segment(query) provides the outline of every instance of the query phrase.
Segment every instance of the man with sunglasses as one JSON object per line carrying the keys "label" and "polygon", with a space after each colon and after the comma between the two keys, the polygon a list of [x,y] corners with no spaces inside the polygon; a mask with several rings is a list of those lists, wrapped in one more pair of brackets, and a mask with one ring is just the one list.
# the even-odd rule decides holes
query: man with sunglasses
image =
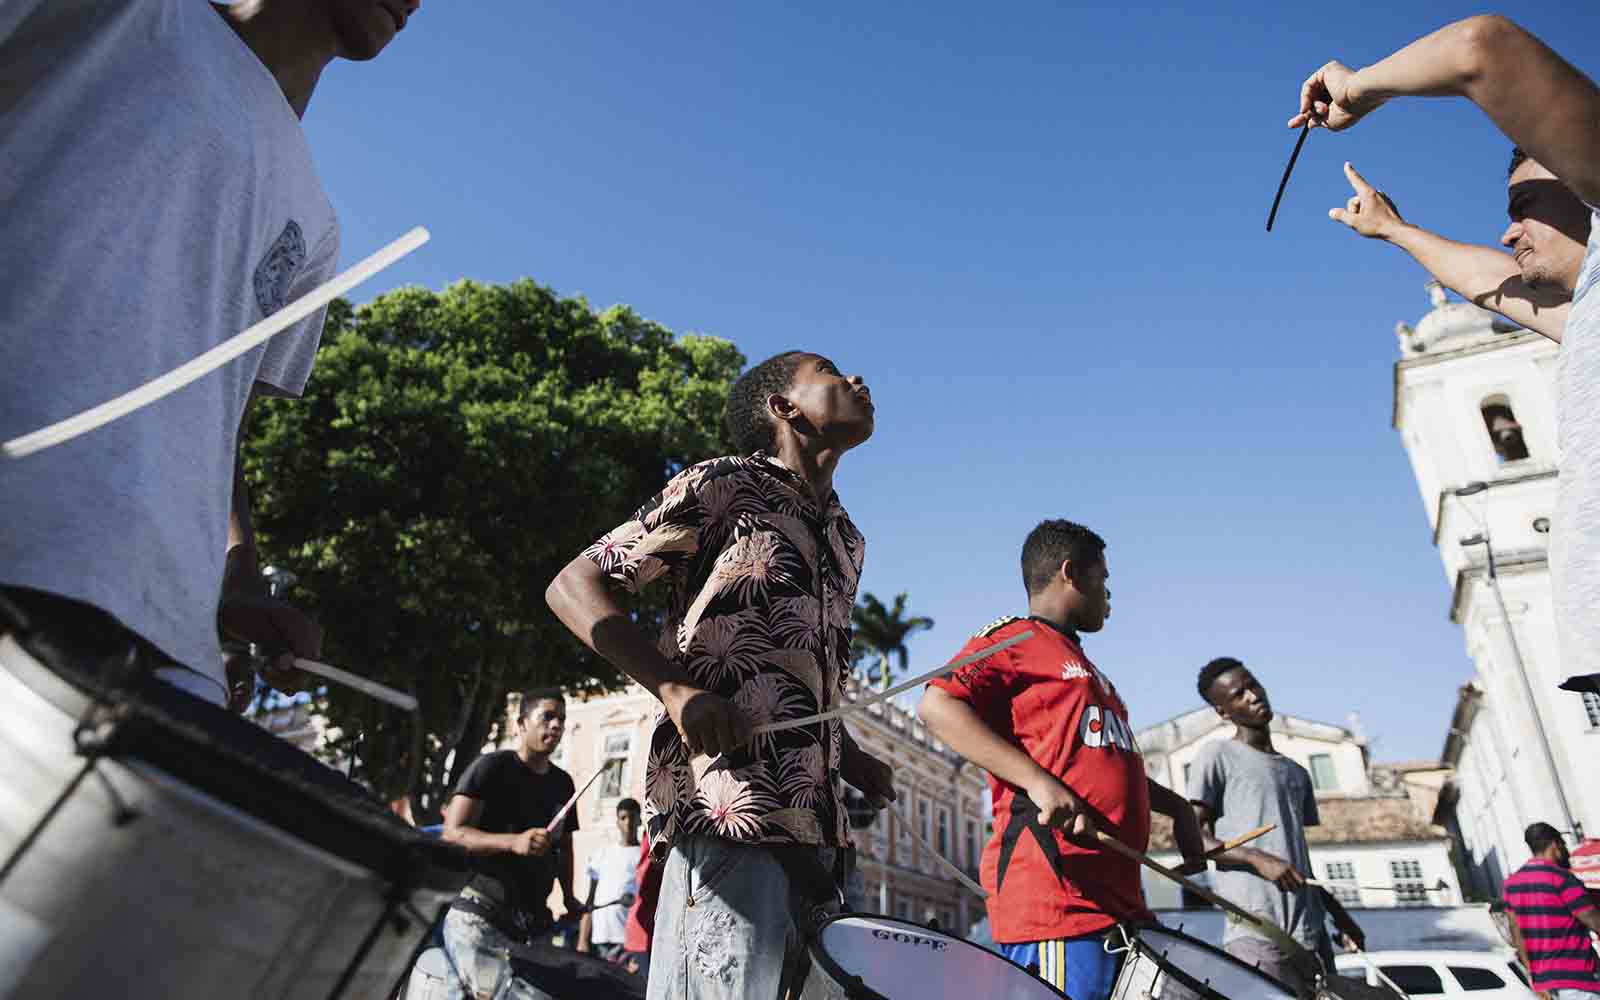
{"label": "man with sunglasses", "polygon": [[1365,236],[1388,241],[1408,251],[1442,283],[1463,296],[1561,344],[1558,396],[1561,453],[1558,501],[1550,555],[1564,668],[1569,672],[1600,672],[1600,571],[1600,404],[1600,261],[1592,225],[1594,206],[1600,205],[1600,87],[1531,34],[1502,16],[1480,16],[1453,23],[1358,71],[1331,61],[1305,80],[1290,126],[1347,130],[1393,97],[1455,95],[1475,102],[1516,146],[1512,156],[1508,208],[1512,221],[1500,240],[1512,254],[1454,242],[1403,222],[1388,199],[1346,165],[1355,195],[1329,215]]}

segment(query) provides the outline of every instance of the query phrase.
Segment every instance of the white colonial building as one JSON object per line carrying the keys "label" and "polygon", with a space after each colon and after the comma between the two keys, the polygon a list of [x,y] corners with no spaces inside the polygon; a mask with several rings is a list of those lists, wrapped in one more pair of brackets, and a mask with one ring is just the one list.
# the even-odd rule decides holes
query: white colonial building
{"label": "white colonial building", "polygon": [[1439,552],[1449,592],[1448,615],[1462,627],[1465,647],[1477,669],[1459,697],[1442,755],[1456,773],[1441,794],[1439,818],[1460,839],[1469,892],[1482,899],[1497,896],[1502,879],[1528,858],[1521,831],[1530,821],[1545,820],[1575,839],[1600,831],[1600,698],[1557,690],[1564,677],[1556,641],[1547,553],[1555,503],[1558,460],[1554,387],[1559,345],[1468,303],[1448,301],[1441,287],[1428,286],[1433,309],[1414,328],[1398,326],[1401,359],[1395,364],[1393,421],[1413,466],[1430,534]]}
{"label": "white colonial building", "polygon": [[[1372,766],[1357,719],[1347,728],[1279,713],[1270,726],[1275,751],[1301,764],[1311,776],[1321,824],[1306,829],[1313,872],[1348,908],[1449,907],[1462,901],[1446,831],[1430,822],[1446,774],[1435,761]],[[1192,763],[1208,742],[1233,738],[1236,729],[1206,705],[1136,733],[1150,777],[1192,800],[1196,791],[1192,778]],[[1157,910],[1177,909],[1186,905],[1177,886],[1147,870],[1143,878],[1148,905]],[[1172,841],[1170,823],[1158,814],[1152,833],[1152,857],[1174,865],[1180,859]]]}
{"label": "white colonial building", "polygon": [[[916,715],[890,702],[877,704],[847,718],[847,726],[860,746],[894,766],[898,801],[867,828],[853,832],[864,883],[864,909],[923,922],[936,918],[942,927],[966,929],[983,916],[982,902],[959,885],[912,834],[913,826],[925,841],[975,879],[990,820],[984,805],[987,777],[929,735]],[[622,692],[568,703],[566,735],[553,759],[581,784],[608,760],[619,762],[579,802],[581,828],[574,838],[577,867],[576,891],[580,898],[587,892],[582,863],[592,850],[614,835],[615,804],[626,795],[643,802],[644,767],[658,702],[636,684]],[[865,690],[852,678],[844,700],[853,702]]]}

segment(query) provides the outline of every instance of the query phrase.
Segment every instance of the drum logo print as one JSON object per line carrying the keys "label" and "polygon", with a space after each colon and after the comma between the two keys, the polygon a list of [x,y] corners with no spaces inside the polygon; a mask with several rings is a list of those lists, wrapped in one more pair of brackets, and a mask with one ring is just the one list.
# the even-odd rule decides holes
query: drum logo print
{"label": "drum logo print", "polygon": [[291,219],[261,261],[254,273],[254,290],[258,306],[264,317],[272,315],[287,302],[289,289],[307,256],[303,234],[297,222]]}
{"label": "drum logo print", "polygon": [[919,947],[925,945],[935,952],[949,949],[949,942],[920,936],[901,931],[892,931],[881,929],[874,929],[872,932],[874,937],[880,940],[891,940],[897,943],[914,945]]}

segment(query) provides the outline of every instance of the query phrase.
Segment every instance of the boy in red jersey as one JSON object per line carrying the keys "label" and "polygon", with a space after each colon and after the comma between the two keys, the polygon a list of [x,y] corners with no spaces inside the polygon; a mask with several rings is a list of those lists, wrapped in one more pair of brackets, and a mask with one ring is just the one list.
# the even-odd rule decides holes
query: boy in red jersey
{"label": "boy in red jersey", "polygon": [[1100,631],[1110,611],[1104,541],[1091,530],[1067,520],[1050,520],[1033,529],[1022,548],[1022,573],[1029,597],[1029,617],[1003,619],[981,631],[962,651],[962,656],[1031,629],[1032,637],[929,683],[918,712],[935,736],[991,775],[995,834],[985,848],[980,869],[992,931],[1001,952],[1076,1000],[1106,1000],[1114,983],[1119,959],[1103,948],[1105,934],[1114,924],[1154,919],[1143,901],[1138,865],[1095,844],[1094,833],[1103,830],[1141,853],[1148,845],[1151,807],[1172,817],[1185,862],[1203,864],[1203,836],[1191,806],[1181,796],[1147,779],[1124,706],[1113,685],[1084,654],[1078,633]]}

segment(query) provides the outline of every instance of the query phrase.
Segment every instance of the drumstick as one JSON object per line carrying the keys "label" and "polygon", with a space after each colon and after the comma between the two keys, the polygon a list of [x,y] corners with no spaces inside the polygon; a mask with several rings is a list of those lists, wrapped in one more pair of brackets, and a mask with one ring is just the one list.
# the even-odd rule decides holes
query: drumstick
{"label": "drumstick", "polygon": [[1290,956],[1310,954],[1305,949],[1279,928],[1205,888],[1126,845],[1113,836],[1100,830],[1094,830],[1095,837],[1100,844],[1129,859],[1146,866],[1254,928],[1259,930]]}
{"label": "drumstick", "polygon": [[8,458],[17,459],[77,437],[159,399],[200,378],[279,333],[386,268],[427,241],[430,235],[424,227],[416,227],[387,246],[238,334],[208,350],[175,369],[125,393],[71,417],[5,442],[0,451]]}
{"label": "drumstick", "polygon": [[[1307,878],[1305,884],[1320,888],[1326,888],[1342,886],[1371,891],[1391,891],[1398,892],[1405,888],[1413,888],[1391,885],[1352,883],[1343,883]],[[1422,887],[1423,892],[1434,892],[1447,891],[1450,887],[1441,879],[1436,885]]]}
{"label": "drumstick", "polygon": [[1269,215],[1266,225],[1266,230],[1270,233],[1280,203],[1289,178],[1306,139],[1309,134],[1310,126],[1309,120],[1297,140],[1278,187]]}
{"label": "drumstick", "polygon": [[609,761],[599,768],[583,786],[574,792],[546,827],[546,834],[554,834],[557,828],[561,823],[565,816],[575,804],[581,795],[604,773],[611,768],[613,762]]}
{"label": "drumstick", "polygon": [[1207,859],[1211,859],[1265,835],[1276,828],[1276,824],[1267,824],[1227,841],[1208,851],[1204,855]]}
{"label": "drumstick", "polygon": [[922,837],[912,824],[900,819],[901,826],[909,830],[914,838],[924,850],[935,857],[961,884],[979,896],[980,899],[988,899],[989,893],[936,850]]}
{"label": "drumstick", "polygon": [[419,704],[415,697],[335,667],[312,660],[295,657],[294,662],[295,667],[306,672],[331,680],[408,711],[415,711]]}
{"label": "drumstick", "polygon": [[869,697],[845,704],[831,710],[805,717],[757,726],[752,731],[752,735],[760,735],[829,720],[847,712],[864,710],[872,705],[886,700],[934,677],[982,659],[996,652],[1029,638],[1034,634],[1032,630],[1025,630],[1019,634],[946,664],[928,671]]}

